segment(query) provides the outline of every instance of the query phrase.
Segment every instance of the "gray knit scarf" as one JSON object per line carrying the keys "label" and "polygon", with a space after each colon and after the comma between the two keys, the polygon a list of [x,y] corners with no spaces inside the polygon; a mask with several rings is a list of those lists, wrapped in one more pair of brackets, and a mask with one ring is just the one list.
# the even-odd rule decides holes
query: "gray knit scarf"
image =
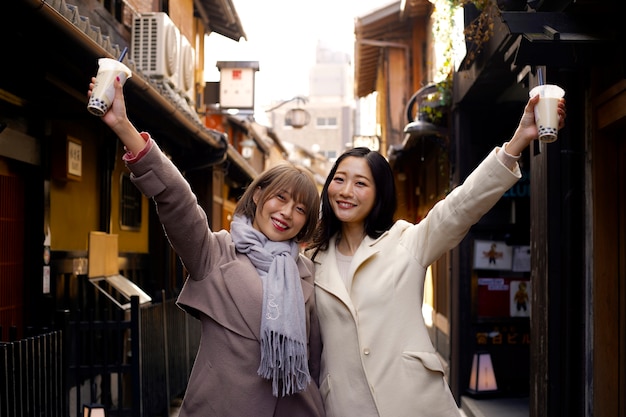
{"label": "gray knit scarf", "polygon": [[261,377],[272,380],[273,395],[278,397],[279,386],[283,387],[281,396],[289,395],[304,390],[310,382],[310,374],[308,368],[305,312],[299,272],[296,262],[299,252],[298,244],[293,240],[281,242],[271,241],[261,232],[253,228],[249,219],[239,215],[234,217],[231,226],[231,236],[238,252],[246,254],[256,268],[263,282],[263,299],[261,329],[261,362],[257,372]]}

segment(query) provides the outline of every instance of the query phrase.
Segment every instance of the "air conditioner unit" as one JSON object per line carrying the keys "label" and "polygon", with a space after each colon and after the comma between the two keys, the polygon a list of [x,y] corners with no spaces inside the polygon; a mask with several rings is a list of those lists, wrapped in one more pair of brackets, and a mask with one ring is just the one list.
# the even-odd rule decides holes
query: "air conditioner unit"
{"label": "air conditioner unit", "polygon": [[195,51],[191,44],[183,34],[181,37],[180,54],[180,61],[179,68],[180,80],[178,86],[182,95],[192,106],[195,105],[195,72],[196,68],[195,57]]}
{"label": "air conditioner unit", "polygon": [[180,32],[166,13],[160,12],[142,14],[134,19],[131,44],[131,55],[138,69],[147,76],[161,79],[173,87],[177,87],[179,80],[178,70],[179,66]]}

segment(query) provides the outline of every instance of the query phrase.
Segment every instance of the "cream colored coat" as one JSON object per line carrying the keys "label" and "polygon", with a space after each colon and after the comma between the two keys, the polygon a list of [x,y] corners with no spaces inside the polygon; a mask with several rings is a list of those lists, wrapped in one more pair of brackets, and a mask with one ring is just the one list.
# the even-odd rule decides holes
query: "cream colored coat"
{"label": "cream colored coat", "polygon": [[426,218],[416,225],[403,221],[396,222],[393,227],[377,239],[365,238],[355,253],[350,268],[351,288],[347,290],[337,269],[335,238],[331,240],[328,251],[316,255],[316,296],[323,343],[320,388],[328,417],[395,417],[460,416],[458,409],[445,378],[442,365],[430,340],[422,315],[423,286],[427,267],[460,242],[471,226],[479,220],[521,176],[517,164],[512,172],[499,161],[495,148],[465,182],[432,208]]}

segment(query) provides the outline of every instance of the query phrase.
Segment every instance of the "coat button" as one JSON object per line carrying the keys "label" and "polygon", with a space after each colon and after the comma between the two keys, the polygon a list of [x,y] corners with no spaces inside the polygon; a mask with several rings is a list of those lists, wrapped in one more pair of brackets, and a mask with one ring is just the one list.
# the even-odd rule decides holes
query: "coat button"
{"label": "coat button", "polygon": [[364,355],[369,355],[370,353],[370,352],[369,348],[365,348],[363,351]]}

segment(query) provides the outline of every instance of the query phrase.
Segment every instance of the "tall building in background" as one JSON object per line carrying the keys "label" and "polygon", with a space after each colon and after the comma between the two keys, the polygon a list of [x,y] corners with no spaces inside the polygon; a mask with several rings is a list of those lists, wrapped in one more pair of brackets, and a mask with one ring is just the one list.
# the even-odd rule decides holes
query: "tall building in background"
{"label": "tall building in background", "polygon": [[[289,142],[310,152],[324,156],[332,162],[344,149],[352,146],[352,139],[354,132],[354,124],[355,102],[353,91],[353,72],[350,54],[334,50],[331,46],[320,41],[317,46],[315,63],[310,70],[309,77],[309,95],[303,100],[293,100],[288,98],[284,105],[279,102],[273,104],[273,110],[268,112],[268,118],[276,134],[284,142]],[[310,116],[309,123],[300,128],[294,128],[290,116],[290,110],[299,106],[306,110]]]}

